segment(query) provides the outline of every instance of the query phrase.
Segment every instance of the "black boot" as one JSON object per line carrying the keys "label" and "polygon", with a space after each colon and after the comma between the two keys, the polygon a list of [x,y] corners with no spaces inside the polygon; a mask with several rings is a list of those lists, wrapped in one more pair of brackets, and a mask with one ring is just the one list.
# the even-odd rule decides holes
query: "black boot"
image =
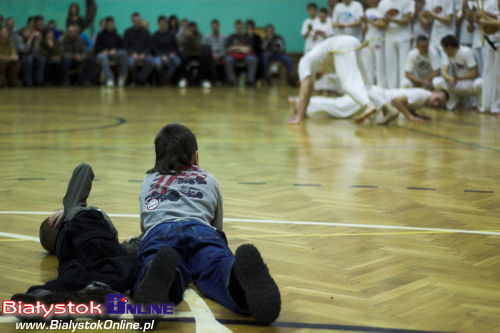
{"label": "black boot", "polygon": [[[248,307],[249,311],[259,324],[264,325],[268,325],[279,317],[281,306],[281,300],[279,290],[260,254],[256,247],[250,244],[244,244],[236,250],[232,276],[236,279],[244,293],[244,299],[243,306]],[[234,300],[238,303],[238,296],[232,295]]]}

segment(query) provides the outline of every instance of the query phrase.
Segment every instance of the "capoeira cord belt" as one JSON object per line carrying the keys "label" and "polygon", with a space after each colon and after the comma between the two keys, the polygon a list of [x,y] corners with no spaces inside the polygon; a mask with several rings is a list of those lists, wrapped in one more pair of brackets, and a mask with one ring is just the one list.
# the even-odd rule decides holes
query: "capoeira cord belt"
{"label": "capoeira cord belt", "polygon": [[353,49],[347,50],[343,50],[329,49],[328,52],[331,53],[336,54],[340,54],[352,52],[358,51],[370,45],[370,41],[366,40],[368,41],[365,41],[357,47]]}

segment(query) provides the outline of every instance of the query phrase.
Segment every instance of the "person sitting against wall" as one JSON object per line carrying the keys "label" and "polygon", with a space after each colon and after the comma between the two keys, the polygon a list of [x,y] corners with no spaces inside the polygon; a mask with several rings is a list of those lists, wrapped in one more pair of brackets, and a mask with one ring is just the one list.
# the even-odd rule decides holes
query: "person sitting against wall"
{"label": "person sitting against wall", "polygon": [[63,68],[63,85],[68,86],[70,83],[70,70],[72,66],[77,69],[77,83],[82,83],[85,85],[89,85],[94,75],[95,63],[95,59],[87,54],[86,49],[86,44],[80,36],[80,33],[78,25],[70,25],[67,30],[67,31],[62,40],[62,46],[63,56],[62,60]]}
{"label": "person sitting against wall", "polygon": [[13,38],[19,57],[20,56],[23,75],[23,81],[25,86],[29,87],[33,85],[33,70],[35,70],[34,81],[36,85],[40,86],[44,84],[45,58],[40,56],[39,53],[40,33],[36,31],[32,31],[29,26],[27,26],[20,29],[19,33],[15,34]]}
{"label": "person sitting against wall", "polygon": [[241,20],[236,20],[234,25],[235,27],[235,33],[231,35],[227,38],[225,46],[226,48],[225,69],[227,84],[231,86],[235,85],[236,78],[235,71],[235,61],[244,61],[247,67],[247,86],[255,86],[255,81],[257,66],[258,62],[252,47],[252,39],[247,34],[243,34],[243,25]]}
{"label": "person sitting against wall", "polygon": [[119,68],[118,86],[123,87],[125,84],[128,73],[128,56],[126,51],[124,48],[124,41],[116,31],[115,26],[114,18],[110,16],[105,19],[105,29],[97,35],[95,46],[95,53],[97,56],[97,60],[100,64],[102,73],[105,79],[106,85],[111,88],[115,83],[115,78],[110,66],[110,60],[118,62]]}
{"label": "person sitting against wall", "polygon": [[0,30],[0,87],[4,87],[7,83],[12,86],[16,86],[17,77],[19,69],[19,60],[14,43],[10,38],[7,27],[2,27]]}
{"label": "person sitting against wall", "polygon": [[266,79],[270,84],[270,75],[269,70],[271,61],[278,61],[282,63],[286,68],[287,72],[287,77],[290,78],[294,72],[293,64],[291,58],[286,54],[285,43],[283,38],[279,35],[275,34],[275,30],[273,25],[269,24],[266,27],[266,37],[263,42],[263,47],[264,51],[262,57],[262,62],[264,73]]}
{"label": "person sitting against wall", "polygon": [[153,35],[151,45],[152,50],[157,71],[162,74],[163,83],[169,84],[176,70],[180,63],[180,59],[178,55],[178,50],[176,38],[173,32],[168,30],[167,19],[164,15],[158,18],[158,31]]}
{"label": "person sitting against wall", "polygon": [[202,81],[202,86],[205,88],[211,88],[212,83],[215,79],[215,71],[212,59],[209,50],[207,51],[203,46],[203,39],[202,35],[199,31],[196,22],[190,22],[182,35],[181,35],[179,44],[181,45],[182,51],[182,61],[179,67],[179,75],[181,78],[178,85],[182,88],[186,87],[188,83],[186,79],[187,75],[187,69],[191,61],[197,61],[200,63],[199,68],[199,74]]}
{"label": "person sitting against wall", "polygon": [[46,28],[42,33],[42,38],[40,44],[40,55],[45,58],[46,63],[46,67],[45,74],[48,82],[55,84],[59,83],[62,75],[62,52],[60,43],[56,42],[54,33],[52,29]]}
{"label": "person sitting against wall", "polygon": [[[148,30],[144,28],[142,19],[139,13],[136,12],[132,14],[132,26],[125,31],[124,36],[125,45],[129,55],[129,67],[131,71],[131,79],[138,84],[145,84],[154,68],[154,60],[150,53],[151,41],[151,36]],[[141,70],[137,74],[137,67],[138,65],[142,66]]]}

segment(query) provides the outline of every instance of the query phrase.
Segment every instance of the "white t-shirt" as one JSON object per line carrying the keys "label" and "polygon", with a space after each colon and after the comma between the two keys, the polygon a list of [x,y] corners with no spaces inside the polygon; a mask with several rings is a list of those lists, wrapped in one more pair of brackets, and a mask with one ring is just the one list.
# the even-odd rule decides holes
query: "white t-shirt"
{"label": "white t-shirt", "polygon": [[[424,28],[421,23],[417,14],[416,13],[414,17],[412,35],[413,39],[417,39],[419,37],[418,36],[422,35],[428,38],[430,37],[430,28]],[[422,9],[423,11],[428,10],[427,4],[424,4],[423,8]]]}
{"label": "white t-shirt", "polygon": [[[459,44],[468,46],[472,45],[473,37],[473,31],[471,32],[468,31],[468,26],[469,24],[466,18],[464,17],[461,22],[459,26]],[[476,1],[474,0],[468,0],[467,5],[468,9],[471,10],[476,3]],[[461,17],[463,15],[462,8],[461,6],[457,11],[457,17]]]}
{"label": "white t-shirt", "polygon": [[[307,52],[311,50],[313,46],[314,42],[313,41],[313,31],[312,28],[308,36],[305,40],[304,52]],[[306,19],[305,19],[302,25],[301,32],[301,36],[305,36],[308,31],[308,29],[309,25],[313,26],[314,20],[315,19],[308,18]]]}
{"label": "white t-shirt", "polygon": [[[345,24],[352,23],[359,20],[363,15],[363,7],[359,2],[355,1],[351,1],[348,7],[342,2],[337,3],[334,9],[332,17],[332,22],[339,24]],[[360,25],[356,27],[347,27],[342,29],[338,28],[339,35],[340,34],[350,35],[357,38],[362,41],[362,29]]]}
{"label": "white t-shirt", "polygon": [[[443,18],[450,15],[454,16],[454,1],[450,0],[427,0],[428,10],[437,16]],[[445,24],[434,18],[431,31],[431,43],[438,45],[440,44],[442,38],[447,35],[455,35],[455,26],[452,21],[449,25]]]}
{"label": "white t-shirt", "polygon": [[315,46],[324,40],[332,36],[334,32],[331,20],[328,16],[324,23],[319,20],[321,19],[317,18],[316,18],[313,23],[313,34],[314,36],[315,31],[321,31],[325,32],[327,37],[324,38],[318,34],[315,41],[313,41],[313,46]]}
{"label": "white t-shirt", "polygon": [[425,79],[436,70],[440,69],[440,59],[438,55],[434,49],[429,49],[429,52],[425,55],[421,55],[418,49],[414,49],[409,52],[407,60],[405,67],[405,72],[409,72],[415,75],[421,79]]}
{"label": "white t-shirt", "polygon": [[[384,36],[384,31],[385,30],[376,28],[376,27],[369,23],[367,23],[367,31],[365,35],[365,40],[382,40]],[[382,19],[384,17],[380,13],[377,8],[367,8],[365,12],[365,16],[369,19],[373,21],[377,21]]]}
{"label": "white t-shirt", "polygon": [[389,97],[391,101],[396,98],[404,95],[407,99],[408,105],[412,108],[419,108],[424,107],[427,103],[432,94],[430,91],[422,88],[402,88],[398,89],[386,89],[385,92]]}
{"label": "white t-shirt", "polygon": [[[379,4],[378,8],[381,15],[384,16],[387,14],[392,17],[398,19],[403,19],[405,14],[412,14],[414,11],[414,5],[411,1],[407,0],[382,0]],[[388,26],[386,30],[386,39],[389,38],[392,40],[401,41],[409,41],[411,38],[411,24],[404,26],[391,22]]]}
{"label": "white t-shirt", "polygon": [[451,74],[454,76],[462,76],[468,73],[473,67],[478,66],[475,59],[474,54],[471,48],[464,46],[460,46],[455,56],[454,57],[450,57],[445,54],[443,58],[443,67],[447,65],[449,66]]}

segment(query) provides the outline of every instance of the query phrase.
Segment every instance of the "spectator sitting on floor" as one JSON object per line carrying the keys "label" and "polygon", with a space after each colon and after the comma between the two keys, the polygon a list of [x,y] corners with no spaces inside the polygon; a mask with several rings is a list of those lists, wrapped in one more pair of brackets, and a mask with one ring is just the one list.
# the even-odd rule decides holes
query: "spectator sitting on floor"
{"label": "spectator sitting on floor", "polygon": [[255,85],[255,81],[257,66],[257,59],[252,48],[252,41],[250,37],[243,33],[243,26],[241,20],[237,20],[234,25],[235,27],[235,33],[231,35],[227,38],[225,46],[226,46],[225,69],[226,77],[228,85],[235,85],[236,78],[234,66],[235,66],[235,61],[241,60],[245,62],[247,66],[247,85],[251,86]]}
{"label": "spectator sitting on floor", "polygon": [[[139,84],[144,84],[148,79],[152,70],[154,69],[154,60],[150,53],[151,34],[143,26],[140,14],[136,12],[131,15],[133,26],[126,30],[124,36],[125,45],[129,54],[129,65],[131,72],[132,80]],[[142,65],[142,69],[137,73],[136,65]]]}
{"label": "spectator sitting on floor", "polygon": [[279,35],[275,34],[275,30],[273,25],[269,24],[266,28],[266,37],[263,42],[263,46],[264,52],[263,51],[262,61],[265,78],[270,82],[270,76],[269,69],[271,61],[279,61],[286,67],[287,71],[287,77],[290,78],[294,71],[293,65],[290,57],[286,54],[285,49],[285,43],[283,38]]}

